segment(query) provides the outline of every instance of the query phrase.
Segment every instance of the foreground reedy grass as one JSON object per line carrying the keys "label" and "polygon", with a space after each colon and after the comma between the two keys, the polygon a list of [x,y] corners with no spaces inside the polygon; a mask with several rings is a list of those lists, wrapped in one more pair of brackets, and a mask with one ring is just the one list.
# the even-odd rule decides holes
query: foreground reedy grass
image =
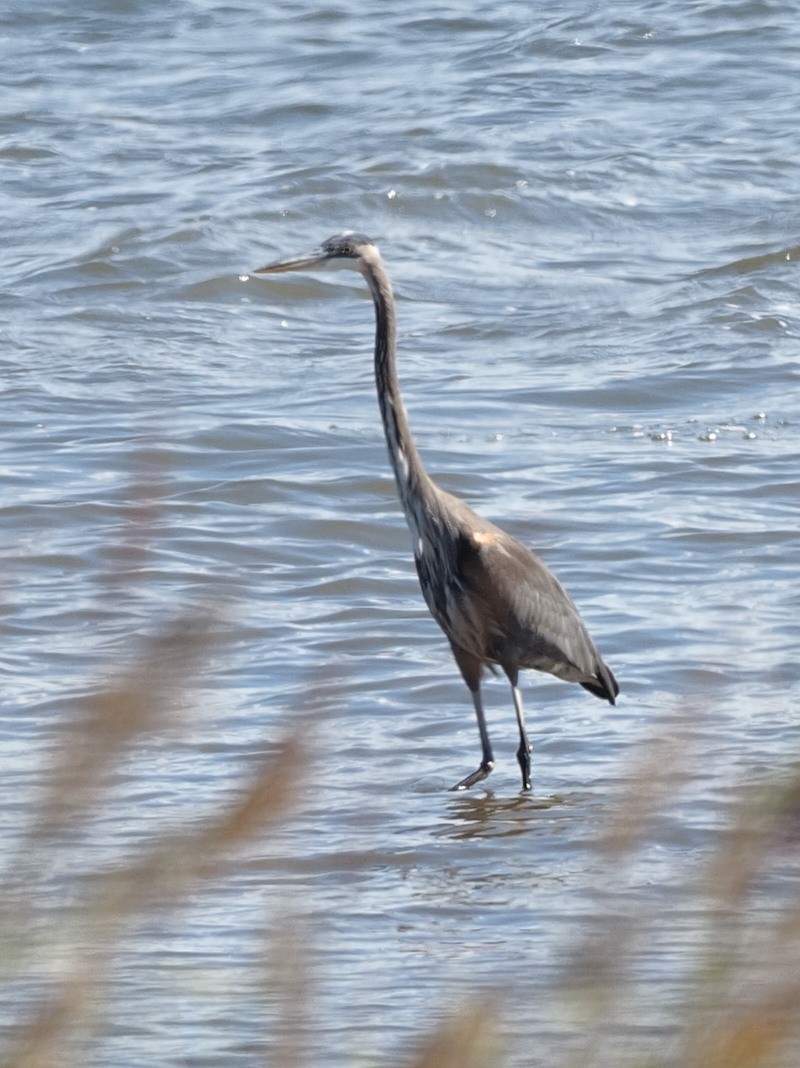
{"label": "foreground reedy grass", "polygon": [[[37,901],[48,876],[50,851],[73,842],[79,862],[82,835],[91,834],[92,816],[104,806],[115,773],[142,739],[180,730],[179,706],[184,702],[197,666],[219,638],[220,629],[181,622],[144,644],[131,665],[100,688],[64,728],[15,855],[5,858],[0,894],[0,976],[11,990],[26,975],[32,959],[52,958],[48,979],[17,1011],[6,1030],[0,1068],[52,1068],[78,1064],[103,1020],[104,990],[125,932],[157,910],[176,909],[225,879],[229,864],[248,844],[281,826],[293,809],[295,768],[304,758],[299,732],[289,733],[226,805],[148,842],[110,870],[85,872],[80,901],[41,910]],[[786,1068],[800,1063],[800,885],[783,894],[769,921],[753,921],[754,905],[786,855],[800,846],[800,770],[788,769],[767,788],[743,790],[739,808],[700,877],[690,876],[685,895],[704,912],[704,943],[683,977],[682,1011],[661,1041],[633,1051],[618,1035],[631,1023],[636,957],[646,945],[652,917],[645,912],[619,916],[611,904],[615,884],[631,868],[681,778],[681,748],[655,739],[646,747],[613,819],[598,833],[597,849],[608,872],[609,909],[600,908],[569,954],[562,988],[552,996],[572,1013],[575,1040],[549,1063],[580,1068]],[[280,1035],[264,1037],[269,1064],[297,1068],[314,1063],[314,968],[302,948],[307,939],[300,918],[284,918],[280,931],[270,935],[264,981],[279,989]],[[522,1011],[511,990],[476,995],[430,1034],[420,1034],[416,1049],[396,1062],[413,1068],[498,1068],[503,1062],[497,1021],[504,1011]],[[63,933],[80,929],[76,946]]]}
{"label": "foreground reedy grass", "polygon": [[[607,872],[608,907],[600,910],[580,939],[580,947],[566,973],[565,988],[579,1007],[580,1055],[568,1063],[585,1068],[628,1065],[645,1068],[787,1068],[800,1064],[800,873],[796,855],[800,840],[800,765],[789,766],[766,785],[743,787],[729,823],[718,832],[712,853],[697,867],[688,869],[679,888],[677,907],[701,916],[694,952],[679,954],[687,959],[681,974],[669,978],[680,990],[679,1003],[661,1037],[632,1053],[619,1050],[618,1034],[626,1024],[648,1024],[647,1008],[637,988],[637,966],[663,926],[663,916],[643,907],[622,913],[614,900],[677,794],[692,756],[691,731],[683,718],[677,718],[644,744],[613,818],[598,835],[597,847]],[[770,911],[760,906],[768,894],[775,904]],[[775,881],[785,883],[782,893],[775,894]]]}

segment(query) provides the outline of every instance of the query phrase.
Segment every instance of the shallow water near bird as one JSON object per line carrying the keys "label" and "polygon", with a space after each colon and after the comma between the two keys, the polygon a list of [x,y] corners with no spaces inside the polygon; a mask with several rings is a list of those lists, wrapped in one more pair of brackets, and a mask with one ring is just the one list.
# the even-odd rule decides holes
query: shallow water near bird
{"label": "shallow water near bird", "polygon": [[[281,986],[265,977],[265,945],[284,937],[307,968],[309,1018],[295,1021],[315,1066],[403,1063],[409,1046],[474,991],[499,990],[508,1064],[554,1066],[574,1047],[582,1029],[559,990],[603,910],[649,916],[649,951],[635,958],[636,1010],[615,1020],[620,1043],[642,1050],[679,1030],[685,974],[706,934],[711,909],[690,890],[737,804],[738,786],[763,783],[798,752],[799,378],[796,11],[772,4],[499,5],[487,16],[453,4],[382,9],[354,0],[334,8],[197,0],[70,10],[11,2],[4,13],[5,123],[0,155],[9,194],[4,203],[2,491],[4,716],[0,843],[13,860],[63,745],[62,727],[173,619],[215,619],[215,639],[178,688],[178,723],[136,739],[79,833],[54,845],[30,894],[39,910],[28,945],[7,938],[18,973],[0,998],[0,1034],[12,1044],[21,1019],[94,937],[71,913],[91,879],[235,795],[252,769],[298,723],[306,746],[289,815],[240,850],[220,878],[182,907],[147,915],[120,932],[84,1065],[261,1063],[280,1051]],[[481,759],[472,706],[445,641],[422,602],[383,443],[372,379],[372,308],[362,280],[352,271],[255,278],[257,266],[306,250],[347,227],[377,240],[397,290],[400,379],[418,447],[437,482],[534,548],[565,584],[622,688],[615,708],[557,680],[525,673],[522,684],[533,748],[533,793],[520,793],[513,705],[504,679],[487,679],[485,698],[497,769],[478,789],[449,792]],[[647,806],[642,760],[665,735],[681,742],[662,816],[622,870],[597,843],[622,804]],[[792,850],[755,907],[767,918],[799,873]]]}

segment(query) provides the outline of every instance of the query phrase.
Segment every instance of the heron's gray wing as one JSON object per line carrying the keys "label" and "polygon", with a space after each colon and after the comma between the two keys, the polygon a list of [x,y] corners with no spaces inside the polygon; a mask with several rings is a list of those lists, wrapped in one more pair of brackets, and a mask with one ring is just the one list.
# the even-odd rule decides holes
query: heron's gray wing
{"label": "heron's gray wing", "polygon": [[504,666],[535,668],[584,685],[599,696],[612,700],[617,691],[612,675],[601,659],[573,602],[558,580],[531,550],[500,529],[488,524],[481,529],[461,531],[458,543],[458,573],[463,592],[462,599],[472,630],[481,634],[485,656]]}

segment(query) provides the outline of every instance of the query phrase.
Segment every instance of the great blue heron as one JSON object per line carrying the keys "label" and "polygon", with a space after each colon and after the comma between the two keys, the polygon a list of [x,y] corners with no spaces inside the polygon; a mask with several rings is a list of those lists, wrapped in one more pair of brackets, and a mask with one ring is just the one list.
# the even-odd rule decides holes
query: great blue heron
{"label": "great blue heron", "polygon": [[436,486],[425,469],[409,428],[396,372],[396,313],[391,284],[376,244],[362,234],[347,232],[329,238],[316,251],[264,266],[254,273],[273,273],[317,268],[328,264],[354,267],[366,278],[374,303],[376,322],[374,364],[377,392],[386,440],[399,496],[412,537],[415,563],[425,602],[446,636],[474,704],[482,748],[481,765],[452,788],[464,790],[487,778],[495,765],[481,695],[481,677],[484,667],[501,667],[510,682],[520,738],[517,754],[524,790],[531,789],[530,752],[518,680],[519,668],[536,669],[576,683],[613,705],[619,689],[612,672],[602,660],[568,593],[535,554],[512,536],[477,514],[460,499]]}

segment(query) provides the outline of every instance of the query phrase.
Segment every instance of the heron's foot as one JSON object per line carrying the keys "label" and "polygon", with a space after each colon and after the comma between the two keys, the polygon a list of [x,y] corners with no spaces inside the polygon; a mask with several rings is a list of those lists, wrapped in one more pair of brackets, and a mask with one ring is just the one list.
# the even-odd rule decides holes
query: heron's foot
{"label": "heron's foot", "polygon": [[527,791],[532,789],[531,776],[531,764],[530,755],[533,748],[528,744],[521,744],[516,754],[522,775],[522,790]]}
{"label": "heron's foot", "polygon": [[484,761],[476,771],[467,776],[457,784],[451,788],[451,791],[459,791],[468,789],[488,777],[494,767],[494,761]]}

